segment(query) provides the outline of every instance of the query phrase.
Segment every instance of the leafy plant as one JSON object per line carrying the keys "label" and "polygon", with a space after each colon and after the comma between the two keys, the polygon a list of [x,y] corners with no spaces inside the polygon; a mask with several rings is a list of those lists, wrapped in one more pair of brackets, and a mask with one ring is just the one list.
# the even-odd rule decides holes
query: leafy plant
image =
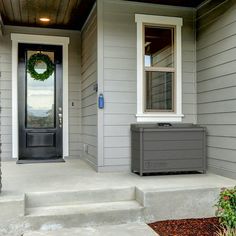
{"label": "leafy plant", "polygon": [[[223,188],[220,193],[218,201],[216,205],[217,209],[216,214],[217,217],[219,217],[220,223],[228,229],[236,229],[236,186],[233,188]],[[235,233],[234,236],[236,235]]]}
{"label": "leafy plant", "polygon": [[235,236],[236,234],[236,229],[234,228],[230,228],[228,227],[226,228],[223,227],[219,229],[218,230],[215,235],[218,236]]}

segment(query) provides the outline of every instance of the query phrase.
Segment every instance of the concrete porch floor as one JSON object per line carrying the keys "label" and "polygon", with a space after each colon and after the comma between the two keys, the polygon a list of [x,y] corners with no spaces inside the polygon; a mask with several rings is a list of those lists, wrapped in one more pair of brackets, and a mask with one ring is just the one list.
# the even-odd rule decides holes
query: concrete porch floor
{"label": "concrete porch floor", "polygon": [[[144,230],[146,236],[154,233],[144,224],[160,220],[171,219],[189,218],[212,217],[215,213],[214,205],[221,187],[232,187],[236,185],[236,181],[210,173],[202,174],[162,175],[141,177],[132,173],[97,173],[82,160],[72,159],[63,163],[17,164],[13,162],[2,162],[2,168],[3,190],[0,196],[0,236],[10,235],[19,236],[26,232],[26,236],[41,235],[45,236],[64,235],[76,235],[87,236],[91,229],[83,227],[93,227],[93,234],[96,230],[97,235],[133,235],[134,227]],[[118,234],[104,234],[109,228],[103,225],[109,225],[111,232],[118,227],[113,225],[120,225]],[[72,227],[82,227],[76,229]],[[31,230],[39,230],[34,232]]]}
{"label": "concrete porch floor", "polygon": [[66,163],[50,163],[28,164],[17,164],[14,162],[2,162],[3,194],[6,195],[16,192],[21,193],[33,192],[56,191],[86,190],[97,189],[134,186],[144,189],[168,189],[181,188],[185,189],[192,188],[230,187],[236,185],[236,180],[234,180],[213,174],[209,173],[205,174],[192,174],[170,175],[146,176],[141,177],[135,174],[126,172],[126,173],[121,172],[111,173],[96,173],[88,164],[81,160],[77,159],[66,160]]}

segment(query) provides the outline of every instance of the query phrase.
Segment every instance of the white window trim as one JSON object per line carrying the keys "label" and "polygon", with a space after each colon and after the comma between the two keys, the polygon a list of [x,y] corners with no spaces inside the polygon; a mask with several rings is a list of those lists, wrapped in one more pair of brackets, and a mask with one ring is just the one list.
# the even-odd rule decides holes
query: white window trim
{"label": "white window trim", "polygon": [[18,117],[18,87],[17,83],[18,79],[18,43],[33,43],[38,44],[61,45],[63,48],[63,158],[69,156],[69,130],[68,107],[68,49],[69,39],[68,37],[50,36],[39,35],[21,34],[11,33],[12,47],[12,152],[13,158],[19,158],[19,141],[18,134],[19,136]]}
{"label": "white window trim", "polygon": [[[149,15],[135,14],[135,20],[137,24],[137,112],[136,116],[137,118],[137,122],[182,122],[183,115],[182,112],[182,45],[181,30],[183,23],[183,19],[178,17],[172,17]],[[175,26],[176,30],[176,37],[175,58],[176,62],[175,69],[176,67],[175,82],[175,95],[174,99],[175,105],[175,112],[148,112],[148,113],[144,111],[144,72],[144,54],[143,50],[144,40],[144,29],[143,24],[151,24],[163,26]]]}

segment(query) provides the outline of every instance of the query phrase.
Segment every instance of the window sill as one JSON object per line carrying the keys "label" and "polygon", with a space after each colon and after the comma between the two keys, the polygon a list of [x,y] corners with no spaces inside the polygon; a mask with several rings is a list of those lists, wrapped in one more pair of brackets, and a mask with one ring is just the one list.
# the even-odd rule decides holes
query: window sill
{"label": "window sill", "polygon": [[182,114],[176,114],[164,113],[162,114],[136,114],[137,120],[137,122],[182,122],[182,118],[185,116]]}

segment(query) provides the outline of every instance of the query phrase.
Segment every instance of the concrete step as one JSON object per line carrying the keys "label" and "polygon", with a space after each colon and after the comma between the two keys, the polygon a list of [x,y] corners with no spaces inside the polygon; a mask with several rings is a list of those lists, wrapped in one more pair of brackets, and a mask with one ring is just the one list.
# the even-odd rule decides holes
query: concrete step
{"label": "concrete step", "polygon": [[44,207],[48,206],[75,205],[92,203],[96,203],[116,201],[126,201],[130,200],[135,199],[135,187],[127,187],[125,188],[116,188],[100,189],[80,191],[71,191],[49,192],[35,192],[26,194],[26,208]]}
{"label": "concrete step", "polygon": [[24,216],[25,212],[25,195],[20,193],[15,193],[7,192],[3,191],[0,196],[0,229],[3,220],[14,217],[20,217]]}
{"label": "concrete step", "polygon": [[33,231],[27,232],[23,235],[26,236],[135,236],[158,236],[147,224],[143,223],[129,223],[131,224],[112,225],[104,226],[90,227],[63,229],[59,229],[57,230],[44,232],[40,231]]}
{"label": "concrete step", "polygon": [[143,207],[137,201],[133,200],[128,201],[108,202],[97,203],[81,204],[74,205],[54,206],[42,207],[28,208],[26,218],[30,224],[32,229],[36,230],[39,229],[49,229],[57,227],[64,228],[76,227],[96,225],[113,224],[120,224],[130,222],[144,222],[143,213]]}

